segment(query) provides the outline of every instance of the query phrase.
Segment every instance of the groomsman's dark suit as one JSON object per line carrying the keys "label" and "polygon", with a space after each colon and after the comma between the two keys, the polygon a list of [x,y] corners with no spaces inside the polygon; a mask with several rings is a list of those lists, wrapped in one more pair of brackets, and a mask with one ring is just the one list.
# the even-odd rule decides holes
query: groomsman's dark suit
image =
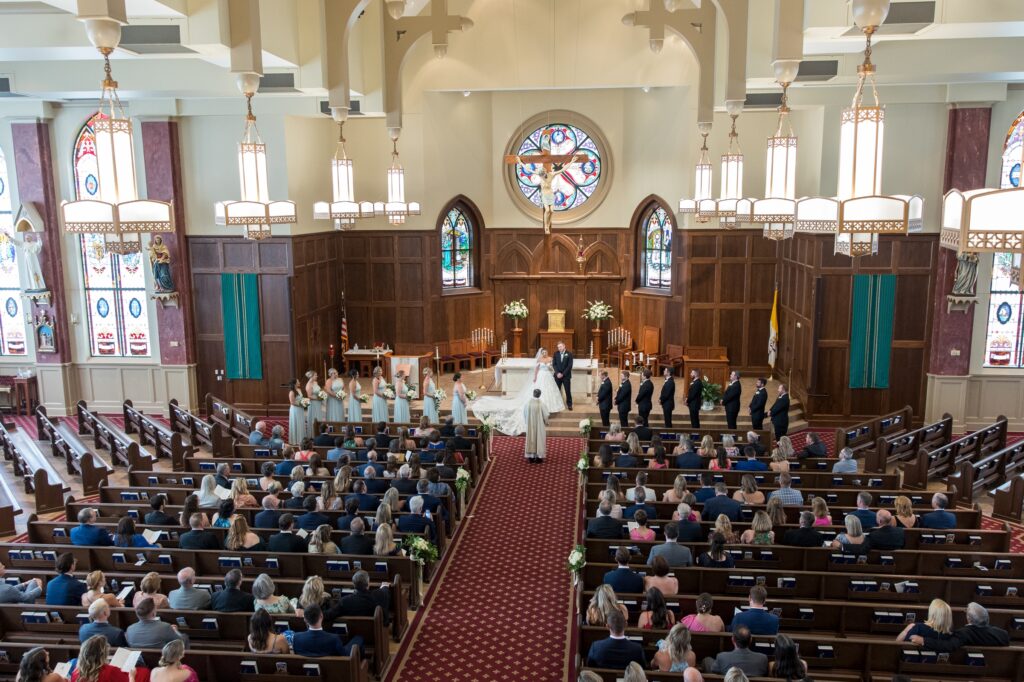
{"label": "groomsman's dark suit", "polygon": [[625,428],[629,425],[628,418],[632,396],[632,389],[630,381],[627,377],[625,380],[621,382],[614,399],[614,403],[619,414],[620,422],[621,426]]}
{"label": "groomsman's dark suit", "polygon": [[741,392],[741,383],[738,379],[727,386],[723,394],[722,402],[726,415],[728,429],[737,429],[737,419],[740,408]]}
{"label": "groomsman's dark suit", "polygon": [[672,428],[672,415],[675,405],[674,399],[675,391],[675,387],[673,378],[670,374],[666,379],[662,387],[659,398],[659,402],[662,408],[666,428]]}
{"label": "groomsman's dark suit", "polygon": [[699,377],[692,380],[688,389],[687,398],[686,402],[689,410],[691,426],[693,428],[700,428],[700,410],[703,400],[703,384]]}
{"label": "groomsman's dark suit", "polygon": [[645,426],[649,426],[649,416],[652,409],[653,383],[649,377],[645,377],[641,381],[637,394],[636,403],[640,419]]}
{"label": "groomsman's dark suit", "polygon": [[[556,351],[552,360],[552,367],[555,373],[555,381],[560,390],[564,388],[565,396],[565,403],[568,410],[572,410],[573,406],[571,390],[571,385],[573,362],[573,355],[569,350],[563,351]],[[562,374],[560,379],[558,374]]]}
{"label": "groomsman's dark suit", "polygon": [[770,417],[773,427],[776,440],[787,433],[789,422],[789,409],[790,399],[787,392],[777,398],[771,407],[770,412]]}
{"label": "groomsman's dark suit", "polygon": [[767,392],[765,387],[762,386],[756,389],[754,395],[751,400],[749,407],[753,430],[762,430],[767,402]]}
{"label": "groomsman's dark suit", "polygon": [[610,426],[610,413],[613,406],[613,388],[609,377],[605,377],[602,381],[599,388],[597,396],[597,403],[601,416],[602,424],[605,428]]}

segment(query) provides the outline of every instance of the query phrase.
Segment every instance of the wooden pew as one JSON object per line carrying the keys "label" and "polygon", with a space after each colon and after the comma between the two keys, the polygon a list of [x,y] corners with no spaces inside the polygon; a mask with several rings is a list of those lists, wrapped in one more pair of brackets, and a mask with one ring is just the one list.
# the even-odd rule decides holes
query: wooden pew
{"label": "wooden pew", "polygon": [[181,407],[176,399],[172,399],[169,403],[168,410],[168,419],[171,430],[180,433],[187,438],[188,444],[194,447],[200,445],[207,447],[213,452],[228,451],[233,441],[231,437],[224,434],[220,424],[208,422]]}
{"label": "wooden pew", "polygon": [[55,423],[49,419],[45,407],[40,405],[36,409],[36,424],[39,437],[50,442],[53,455],[64,458],[68,474],[78,474],[82,478],[83,491],[86,496],[96,494],[101,486],[106,483],[108,475],[113,469],[100,457],[84,444],[73,428],[64,423]]}
{"label": "wooden pew", "polygon": [[978,460],[993,452],[1004,449],[1006,445],[1007,419],[1001,415],[993,425],[967,435],[944,446],[931,451],[921,450],[915,459],[907,463],[904,468],[904,487],[913,488],[926,488],[930,479],[940,477],[959,470],[960,465],[966,462]]}
{"label": "wooden pew", "polygon": [[1024,471],[1024,439],[1003,449],[975,460],[964,461],[959,465],[959,469],[947,476],[947,493],[952,503],[957,504],[971,505],[975,494],[987,492],[1006,480]]}
{"label": "wooden pew", "polygon": [[893,436],[908,431],[911,427],[913,415],[911,406],[905,406],[899,410],[846,428],[837,428],[835,432],[835,453],[847,447],[851,448],[857,456],[863,456],[863,452],[874,448],[878,439]]}
{"label": "wooden pew", "polygon": [[173,471],[182,471],[184,467],[184,459],[193,453],[191,447],[184,443],[181,434],[173,431],[168,427],[149,416],[134,408],[132,400],[124,400],[123,407],[124,431],[128,435],[134,432],[139,434],[139,441],[142,446],[153,444],[157,458],[164,457],[171,459]]}
{"label": "wooden pew", "polygon": [[204,400],[207,417],[211,423],[220,425],[224,433],[231,437],[240,438],[247,442],[250,433],[255,429],[255,425],[259,419],[248,414],[225,400],[207,393]]}
{"label": "wooden pew", "polygon": [[1017,475],[996,488],[993,492],[994,501],[992,515],[997,518],[1020,523],[1022,519],[1022,510],[1024,510],[1024,473]]}
{"label": "wooden pew", "polygon": [[91,411],[84,400],[80,400],[76,406],[78,421],[78,432],[81,436],[87,433],[92,435],[96,447],[108,450],[115,464],[121,464],[135,470],[152,470],[156,459],[140,448],[139,444],[133,440],[123,431],[104,416]]}
{"label": "wooden pew", "polygon": [[15,429],[9,430],[0,422],[0,443],[3,447],[5,458],[12,461],[14,474],[23,478],[26,494],[34,494],[36,513],[47,513],[61,510],[64,505],[64,494],[70,491],[70,487],[53,467],[34,441],[26,434]]}
{"label": "wooden pew", "polygon": [[947,444],[952,440],[952,417],[947,413],[938,421],[907,432],[880,436],[877,440],[874,448],[863,450],[864,470],[872,472],[884,472],[887,465],[914,458],[921,449],[930,451]]}
{"label": "wooden pew", "polygon": [[[640,467],[634,468],[622,468],[616,467],[604,469],[591,466],[587,472],[588,483],[606,482],[609,475],[619,476],[621,486],[630,487],[635,480],[638,473],[643,472],[648,473],[648,486],[664,485],[673,486],[676,475],[685,475],[689,487],[699,487],[701,474],[711,472],[714,482],[723,481],[732,488],[738,486],[744,474],[749,473],[753,475],[759,486],[777,480],[778,474],[774,472],[715,471],[691,469],[687,470],[671,468],[654,470]],[[805,486],[814,488],[852,486],[872,489],[876,488],[895,489],[899,486],[899,474],[833,474],[829,471],[821,471],[813,469],[792,469],[790,473],[794,480],[801,483],[793,483],[798,489]]]}
{"label": "wooden pew", "polygon": [[[323,421],[315,420],[314,425],[314,433],[327,433],[341,435],[347,426],[351,426],[359,438],[375,437],[377,424],[369,421],[359,422],[345,422]],[[479,439],[480,450],[485,463],[489,456],[489,438],[485,437],[478,425],[468,423],[466,427],[467,439],[472,440]],[[393,433],[400,427],[406,427],[410,433],[418,427],[418,423],[397,424],[388,422],[389,433]],[[378,442],[378,446],[386,448],[387,444]]]}
{"label": "wooden pew", "polygon": [[[728,435],[732,436],[737,446],[741,448],[747,444],[747,433],[752,429],[732,429],[706,428],[694,429],[690,427],[677,426],[672,428],[652,428],[653,433],[661,438],[662,442],[676,444],[683,437],[687,437],[698,446],[705,436],[711,436],[716,444],[720,444],[723,436]],[[769,429],[762,429],[753,431],[758,434],[760,442],[770,453],[773,442],[773,431]],[[589,436],[590,441],[603,442],[608,430],[599,424],[595,424]],[[621,430],[627,435],[633,431],[632,427],[625,427]],[[640,441],[644,444],[648,441]]]}

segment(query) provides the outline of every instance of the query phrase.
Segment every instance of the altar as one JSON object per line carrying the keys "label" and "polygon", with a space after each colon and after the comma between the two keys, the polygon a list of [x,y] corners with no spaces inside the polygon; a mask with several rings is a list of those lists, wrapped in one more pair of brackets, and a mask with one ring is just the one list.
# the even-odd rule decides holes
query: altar
{"label": "altar", "polygon": [[[495,367],[495,386],[499,387],[503,397],[514,395],[526,384],[533,381],[532,373],[537,362],[533,359],[507,357],[500,360]],[[572,393],[574,398],[588,398],[595,394],[598,384],[598,375],[599,367],[597,359],[574,359],[572,374]]]}

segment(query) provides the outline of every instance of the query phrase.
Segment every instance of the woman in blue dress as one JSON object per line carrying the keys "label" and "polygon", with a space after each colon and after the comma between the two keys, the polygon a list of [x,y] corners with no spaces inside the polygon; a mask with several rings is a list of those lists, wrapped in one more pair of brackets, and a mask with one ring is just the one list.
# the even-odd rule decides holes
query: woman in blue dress
{"label": "woman in blue dress", "polygon": [[395,386],[394,413],[394,423],[399,424],[405,424],[411,421],[409,402],[407,395],[407,386],[404,371],[400,370],[396,373]]}
{"label": "woman in blue dress", "polygon": [[306,396],[310,401],[306,414],[306,433],[307,437],[312,437],[317,433],[314,426],[315,422],[323,420],[323,402],[320,397],[321,388],[318,382],[318,376],[315,371],[309,370],[305,376],[307,380],[305,387]]}
{"label": "woman in blue dress", "polygon": [[388,422],[388,408],[387,401],[382,392],[386,383],[383,377],[383,372],[380,367],[376,367],[373,371],[372,419],[373,423]]}
{"label": "woman in blue dress", "polygon": [[326,389],[328,396],[326,403],[326,421],[331,422],[341,422],[345,421],[345,406],[341,397],[343,393],[345,384],[336,369],[332,368],[328,370],[327,376],[328,376]]}
{"label": "woman in blue dress", "polygon": [[433,373],[431,367],[426,367],[423,373],[422,393],[423,399],[423,414],[428,418],[430,425],[435,425],[439,423],[438,411],[437,404],[434,398],[436,387],[433,377]]}
{"label": "woman in blue dress", "polygon": [[467,405],[468,401],[466,395],[466,390],[461,379],[461,373],[457,372],[453,375],[452,402],[451,414],[454,424],[468,424]]}
{"label": "woman in blue dress", "polygon": [[348,394],[347,421],[350,423],[358,423],[362,422],[361,403],[359,400],[359,396],[362,389],[358,381],[359,371],[353,368],[349,374]]}
{"label": "woman in blue dress", "polygon": [[296,379],[291,382],[289,393],[289,423],[288,442],[298,444],[306,437],[306,409],[302,406],[303,394],[299,386],[299,381]]}

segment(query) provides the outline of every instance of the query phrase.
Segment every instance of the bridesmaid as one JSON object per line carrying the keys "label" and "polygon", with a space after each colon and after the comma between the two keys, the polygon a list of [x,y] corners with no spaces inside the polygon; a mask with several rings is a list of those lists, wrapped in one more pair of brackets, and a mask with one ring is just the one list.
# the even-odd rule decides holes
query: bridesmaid
{"label": "bridesmaid", "polygon": [[332,368],[328,370],[327,392],[328,394],[326,412],[326,420],[330,422],[341,422],[345,421],[345,407],[341,397],[344,387],[344,382],[340,378],[337,369]]}
{"label": "bridesmaid", "polygon": [[348,400],[347,421],[350,423],[358,423],[362,422],[361,405],[359,398],[361,387],[358,381],[359,371],[356,369],[352,369],[349,374],[350,379],[348,386]]}
{"label": "bridesmaid", "polygon": [[400,370],[396,373],[395,388],[394,413],[394,423],[399,424],[408,424],[411,420],[408,396],[404,370]]}
{"label": "bridesmaid", "polygon": [[457,372],[453,375],[452,402],[451,414],[455,424],[468,424],[466,391],[461,379],[461,373]]}
{"label": "bridesmaid", "polygon": [[381,367],[375,367],[373,371],[372,419],[375,424],[388,421],[388,407],[387,402],[382,392],[385,381],[383,378],[383,372]]}
{"label": "bridesmaid", "polygon": [[306,430],[307,437],[312,437],[315,432],[314,421],[323,420],[323,402],[319,396],[321,388],[317,380],[319,375],[314,371],[311,370],[306,373],[307,382],[305,386],[306,395],[310,401],[306,416]]}
{"label": "bridesmaid", "polygon": [[306,424],[306,409],[302,407],[301,402],[303,395],[298,378],[294,379],[290,382],[289,389],[289,424],[288,443],[300,443],[307,437]]}
{"label": "bridesmaid", "polygon": [[430,425],[435,425],[439,423],[437,404],[433,397],[436,389],[431,368],[427,366],[423,372],[423,376],[422,389],[421,393],[423,397],[423,414],[428,418]]}

